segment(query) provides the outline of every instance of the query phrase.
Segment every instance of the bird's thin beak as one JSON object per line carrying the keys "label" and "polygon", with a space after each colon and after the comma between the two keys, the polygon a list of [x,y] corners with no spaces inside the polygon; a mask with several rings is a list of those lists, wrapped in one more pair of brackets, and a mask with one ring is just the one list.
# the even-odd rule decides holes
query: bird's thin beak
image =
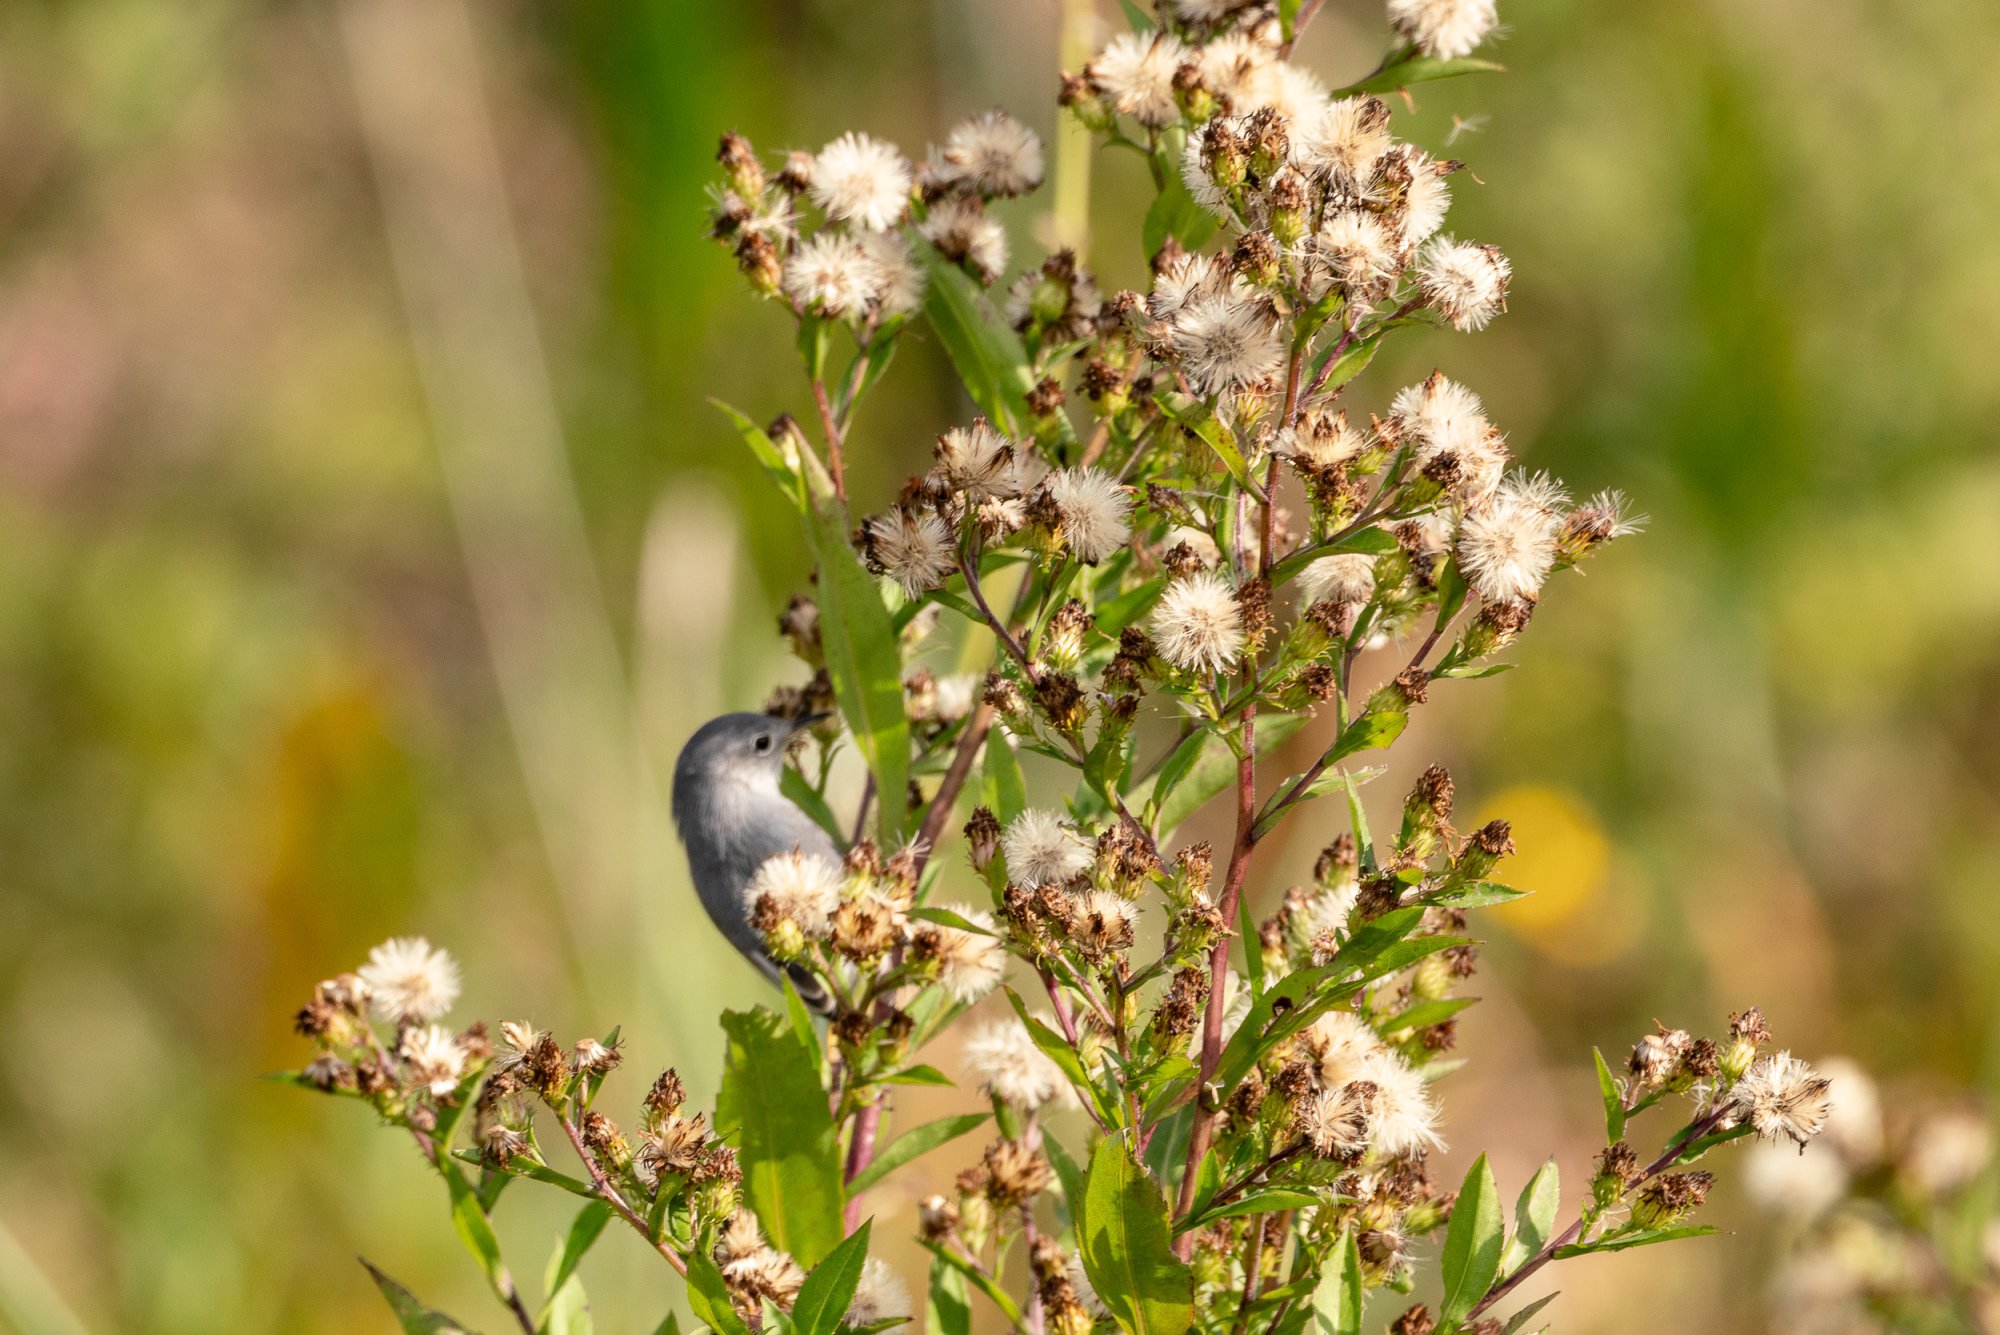
{"label": "bird's thin beak", "polygon": [[792,728],[794,733],[800,732],[833,716],[828,712],[816,712],[792,720]]}

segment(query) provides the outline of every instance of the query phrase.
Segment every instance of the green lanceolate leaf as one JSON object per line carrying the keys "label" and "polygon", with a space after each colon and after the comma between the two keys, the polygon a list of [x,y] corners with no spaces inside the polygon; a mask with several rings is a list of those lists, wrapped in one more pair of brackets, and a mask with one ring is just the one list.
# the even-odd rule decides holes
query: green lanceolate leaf
{"label": "green lanceolate leaf", "polygon": [[719,1335],[749,1335],[747,1325],[731,1304],[729,1291],[717,1264],[705,1249],[695,1248],[687,1257],[687,1295],[695,1316]]}
{"label": "green lanceolate leaf", "polygon": [[1504,1227],[1498,1189],[1483,1152],[1468,1172],[1453,1208],[1441,1257],[1443,1287],[1438,1318],[1439,1329],[1452,1330],[1484,1296],[1498,1274],[1504,1241]]}
{"label": "green lanceolate leaf", "polygon": [[815,1059],[787,1022],[764,1008],[748,1012],[724,1012],[722,1023],[727,1039],[724,1075],[716,1106],[717,1134],[734,1136],[743,1171],[743,1190],[772,1244],[810,1267],[841,1241],[844,1194],[836,1130],[818,1078]]}
{"label": "green lanceolate leaf", "polygon": [[1101,1121],[1110,1122],[1116,1119],[1116,1109],[1107,1108],[1103,1095],[1089,1076],[1076,1052],[1061,1035],[1030,1014],[1020,996],[1009,986],[1006,993],[1020,1021],[1037,1047],[1061,1069],[1079,1095],[1087,1100]]}
{"label": "green lanceolate leaf", "polygon": [[1137,32],[1149,32],[1155,30],[1158,25],[1150,15],[1133,0],[1120,0],[1120,4],[1132,29]]}
{"label": "green lanceolate leaf", "polygon": [[1709,1225],[1685,1225],[1674,1227],[1639,1231],[1584,1244],[1578,1244],[1558,1248],[1554,1254],[1555,1259],[1562,1260],[1585,1255],[1616,1252],[1644,1246],[1687,1238],[1711,1236],[1721,1233],[1719,1228]]}
{"label": "green lanceolate leaf", "polygon": [[363,1258],[361,1262],[392,1309],[405,1335],[470,1335],[469,1329],[453,1318],[427,1307],[406,1288]]}
{"label": "green lanceolate leaf", "polygon": [[1553,1302],[1557,1294],[1551,1293],[1521,1309],[1511,1317],[1503,1328],[1502,1335],[1516,1335],[1525,1329],[1528,1321]]}
{"label": "green lanceolate leaf", "polygon": [[996,729],[988,735],[982,761],[985,801],[1003,825],[1013,820],[1027,805],[1025,780],[1012,744]]}
{"label": "green lanceolate leaf", "polygon": [[[1204,741],[1171,791],[1158,800],[1157,829],[1162,839],[1236,781],[1237,760],[1228,747],[1204,732]],[[1295,734],[1306,721],[1300,715],[1286,715],[1259,720],[1256,735],[1257,750],[1261,756]],[[1138,783],[1128,797],[1128,804],[1150,803],[1160,776],[1156,775],[1153,783]]]}
{"label": "green lanceolate leaf", "polygon": [[1164,413],[1181,428],[1207,444],[1241,486],[1254,492],[1259,489],[1234,436],[1204,403],[1172,390],[1162,390],[1155,399]]}
{"label": "green lanceolate leaf", "polygon": [[1491,882],[1478,882],[1457,887],[1444,889],[1424,897],[1424,903],[1441,907],[1462,908],[1482,907],[1505,903],[1524,897],[1530,892]]}
{"label": "green lanceolate leaf", "polygon": [[786,451],[780,448],[761,427],[735,408],[719,400],[711,399],[712,403],[726,415],[780,493],[803,515],[808,506],[805,482],[796,461],[787,457]]}
{"label": "green lanceolate leaf", "polygon": [[1033,386],[1026,355],[1018,336],[995,311],[986,295],[963,270],[929,244],[918,247],[927,274],[923,310],[975,404],[1003,431],[1016,432],[1026,421],[1025,397]]}
{"label": "green lanceolate leaf", "polygon": [[842,828],[838,818],[820,793],[814,789],[799,771],[788,765],[781,770],[780,783],[781,792],[802,810],[836,842],[844,841],[847,832]]}
{"label": "green lanceolate leaf", "polygon": [[1275,587],[1293,578],[1314,561],[1333,555],[1352,554],[1383,555],[1396,548],[1396,539],[1387,530],[1371,525],[1333,541],[1309,546],[1284,558],[1272,568],[1272,582]]}
{"label": "green lanceolate leaf", "polygon": [[537,1330],[537,1335],[592,1335],[593,1326],[587,1294],[579,1277],[572,1275],[547,1299]]}
{"label": "green lanceolate leaf", "polygon": [[1515,1230],[1503,1256],[1502,1273],[1510,1273],[1543,1248],[1554,1235],[1556,1218],[1560,1205],[1560,1187],[1559,1172],[1555,1159],[1551,1158],[1535,1173],[1521,1193],[1515,1208]]}
{"label": "green lanceolate leaf", "polygon": [[1360,1335],[1365,1294],[1356,1237],[1351,1229],[1344,1232],[1314,1294],[1313,1305],[1318,1335]]}
{"label": "green lanceolate leaf", "polygon": [[573,1277],[582,1258],[596,1242],[612,1216],[611,1205],[601,1200],[594,1200],[581,1208],[552,1257],[544,1282],[544,1292],[549,1295],[549,1306],[553,1306],[555,1297]]}
{"label": "green lanceolate leaf", "polygon": [[1607,1144],[1614,1144],[1624,1138],[1625,1112],[1619,1087],[1599,1049],[1592,1048],[1597,1078],[1604,1110]]}
{"label": "green lanceolate leaf", "polygon": [[873,1161],[848,1183],[849,1194],[856,1194],[869,1188],[897,1169],[936,1148],[975,1129],[989,1119],[990,1113],[964,1114],[945,1118],[916,1127],[896,1138],[878,1151]]}
{"label": "green lanceolate leaf", "polygon": [[1084,1196],[1085,1177],[1082,1170],[1055,1137],[1045,1137],[1044,1151],[1054,1169],[1063,1192],[1061,1211],[1067,1221],[1073,1224],[1080,1215]]}
{"label": "green lanceolate leaf", "polygon": [[1192,252],[1204,245],[1217,231],[1220,221],[1193,198],[1182,177],[1176,155],[1172,168],[1165,176],[1165,183],[1147,212],[1142,229],[1142,242],[1147,260],[1152,260],[1170,237]]}
{"label": "green lanceolate leaf", "polygon": [[495,1293],[504,1300],[512,1292],[512,1279],[502,1258],[499,1243],[478,1194],[463,1171],[452,1160],[440,1159],[437,1165],[445,1178],[450,1196],[453,1224],[463,1243],[479,1263]]}
{"label": "green lanceolate leaf", "polygon": [[1323,1203],[1320,1197],[1310,1192],[1291,1188],[1271,1188],[1244,1196],[1220,1206],[1202,1210],[1176,1229],[1177,1235],[1202,1227],[1224,1218],[1314,1207]]}
{"label": "green lanceolate leaf", "polygon": [[514,1177],[523,1177],[542,1182],[587,1199],[596,1199],[596,1193],[590,1184],[559,1172],[524,1157],[516,1157],[504,1167],[488,1165],[479,1150],[457,1150],[452,1157],[459,1162],[486,1168]]}
{"label": "green lanceolate leaf", "polygon": [[849,545],[842,516],[837,509],[812,510],[813,539],[820,566],[820,624],[826,664],[838,704],[882,798],[876,804],[881,842],[887,848],[901,843],[905,808],[894,796],[906,793],[909,755],[908,728],[903,709],[902,666],[898,640],[874,577],[865,571]]}
{"label": "green lanceolate leaf", "polygon": [[1192,1271],[1172,1253],[1167,1205],[1158,1187],[1133,1159],[1120,1136],[1108,1135],[1100,1140],[1088,1169],[1083,1210],[1076,1229],[1085,1270],[1102,1300],[1128,1335],[1184,1335],[1193,1322]]}
{"label": "green lanceolate leaf", "polygon": [[856,1232],[841,1242],[808,1274],[795,1300],[790,1313],[796,1335],[834,1335],[852,1301],[866,1261],[871,1224],[864,1221]]}
{"label": "green lanceolate leaf", "polygon": [[1441,1022],[1474,1004],[1478,998],[1458,997],[1419,1002],[1382,1021],[1378,1027],[1383,1034],[1393,1034],[1405,1030],[1424,1028]]}
{"label": "green lanceolate leaf", "polygon": [[1358,784],[1352,775],[1343,774],[1343,778],[1349,810],[1352,831],[1356,841],[1360,866],[1372,866],[1375,862],[1375,851],[1365,812],[1359,796]]}
{"label": "green lanceolate leaf", "polygon": [[1387,92],[1415,84],[1477,73],[1504,72],[1505,66],[1490,61],[1473,58],[1443,59],[1421,55],[1413,48],[1407,48],[1405,52],[1394,58],[1376,73],[1333,94],[1337,98],[1363,93]]}
{"label": "green lanceolate leaf", "polygon": [[932,1262],[929,1278],[925,1330],[931,1335],[971,1335],[972,1315],[965,1276],[939,1258]]}
{"label": "green lanceolate leaf", "polygon": [[[1333,350],[1338,344],[1331,344],[1325,353],[1315,360],[1310,376],[1317,376],[1323,367],[1327,368],[1321,393],[1332,393],[1357,377],[1372,361],[1383,341],[1383,332],[1379,331],[1354,342],[1340,352],[1338,357],[1334,359]],[[1333,364],[1326,367],[1330,358]]]}
{"label": "green lanceolate leaf", "polygon": [[879,1078],[875,1083],[936,1086],[951,1086],[955,1083],[935,1067],[920,1064],[906,1068]]}

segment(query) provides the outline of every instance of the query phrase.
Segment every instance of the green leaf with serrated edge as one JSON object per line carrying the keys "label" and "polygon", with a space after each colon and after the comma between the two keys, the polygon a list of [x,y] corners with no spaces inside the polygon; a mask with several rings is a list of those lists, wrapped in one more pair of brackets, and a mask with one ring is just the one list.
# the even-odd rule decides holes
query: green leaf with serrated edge
{"label": "green leaf with serrated edge", "polygon": [[1522,1308],[1510,1318],[1502,1330],[1501,1335],[1517,1335],[1525,1329],[1527,1322],[1549,1305],[1559,1294],[1551,1293]]}
{"label": "green leaf with serrated edge", "polygon": [[1385,1035],[1408,1029],[1424,1028],[1441,1022],[1474,1004],[1479,999],[1468,997],[1456,997],[1419,1002],[1379,1022],[1377,1028]]}
{"label": "green leaf with serrated edge", "polygon": [[1532,893],[1492,882],[1478,882],[1459,887],[1443,889],[1422,897],[1421,902],[1428,905],[1453,908],[1475,908],[1507,903]]}
{"label": "green leaf with serrated edge", "polygon": [[1102,1121],[1116,1121],[1117,1110],[1107,1106],[1102,1094],[1090,1078],[1076,1052],[1060,1034],[1031,1015],[1019,995],[1011,987],[1004,989],[1018,1017],[1036,1046],[1060,1068],[1080,1096],[1086,1098]]}
{"label": "green leaf with serrated edge", "polygon": [[1359,1335],[1365,1296],[1357,1242],[1353,1230],[1343,1230],[1332,1256],[1314,1291],[1313,1305],[1318,1335]]}
{"label": "green leaf with serrated edge", "polygon": [[1220,1219],[1237,1216],[1316,1207],[1323,1203],[1322,1198],[1310,1192],[1295,1189],[1273,1188],[1250,1194],[1220,1206],[1201,1210],[1175,1229],[1177,1235],[1206,1226]]}
{"label": "green leaf with serrated edge", "polygon": [[1098,1142],[1087,1174],[1084,1208],[1076,1230],[1084,1268],[1101,1300],[1128,1335],[1183,1335],[1193,1322],[1192,1271],[1172,1253],[1167,1206],[1159,1188],[1131,1156],[1121,1136],[1107,1135]]}
{"label": "green leaf with serrated edge", "polygon": [[727,416],[760,465],[783,496],[803,515],[807,507],[807,491],[798,467],[761,427],[735,408],[718,399],[710,399],[711,403]]}
{"label": "green leaf with serrated edge", "polygon": [[[1237,760],[1227,747],[1217,744],[1203,746],[1185,776],[1159,804],[1156,826],[1163,841],[1172,831],[1236,781]],[[1284,715],[1258,721],[1256,741],[1260,756],[1281,745],[1305,724],[1301,715]],[[1127,795],[1128,806],[1140,806],[1151,802],[1154,783],[1141,780]]]}
{"label": "green leaf with serrated edge", "polygon": [[583,1257],[596,1242],[613,1215],[610,1205],[603,1200],[594,1200],[581,1208],[552,1256],[544,1281],[544,1290],[552,1304],[554,1297],[572,1276]]}
{"label": "green leaf with serrated edge", "polygon": [[687,1295],[695,1316],[719,1335],[749,1335],[748,1327],[732,1306],[729,1291],[717,1264],[704,1248],[695,1248],[687,1256]]}
{"label": "green leaf with serrated edge", "polygon": [[478,1195],[465,1175],[453,1161],[440,1159],[437,1166],[445,1179],[450,1198],[454,1228],[465,1245],[479,1263],[495,1293],[505,1299],[512,1286],[512,1280],[501,1256],[500,1245]]}
{"label": "green leaf with serrated edge", "polygon": [[1407,48],[1377,72],[1358,82],[1336,91],[1332,97],[1342,98],[1358,94],[1388,92],[1415,84],[1477,73],[1504,72],[1506,67],[1495,62],[1475,58],[1443,59],[1421,55],[1413,48]]}
{"label": "green leaf with serrated edge", "polygon": [[1519,1196],[1515,1209],[1515,1229],[1503,1255],[1501,1274],[1510,1274],[1524,1262],[1542,1249],[1554,1235],[1556,1216],[1561,1204],[1559,1170],[1553,1156],[1531,1178]]}
{"label": "green leaf with serrated edge", "polygon": [[1026,354],[1017,335],[1000,317],[976,282],[934,247],[926,243],[916,248],[927,275],[922,308],[972,400],[1002,431],[1013,433],[1027,420],[1025,397],[1033,386]]}
{"label": "green leaf with serrated edge", "polygon": [[835,1335],[852,1301],[867,1259],[871,1221],[864,1221],[852,1235],[846,1238],[809,1272],[791,1307],[790,1316],[797,1335]]}
{"label": "green leaf with serrated edge", "polygon": [[1443,1288],[1438,1316],[1439,1328],[1449,1330],[1462,1320],[1483,1297],[1498,1273],[1504,1243],[1503,1216],[1497,1186],[1483,1152],[1470,1168],[1452,1210],[1441,1257]]}
{"label": "green leaf with serrated edge", "polygon": [[882,846],[897,847],[903,835],[904,804],[885,797],[906,792],[909,754],[908,728],[903,709],[902,667],[899,644],[875,579],[864,570],[848,543],[844,521],[837,510],[811,510],[813,541],[819,561],[820,626],[826,665],[840,710],[883,799],[875,803]]}
{"label": "green leaf with serrated edge", "polygon": [[1623,1139],[1626,1116],[1618,1084],[1604,1060],[1600,1051],[1594,1047],[1593,1054],[1598,1084],[1604,1109],[1607,1144],[1614,1144]]}
{"label": "green leaf with serrated edge", "polygon": [[997,726],[989,735],[985,747],[982,765],[986,803],[1003,825],[1009,823],[1027,807],[1025,780],[1012,744]]}
{"label": "green leaf with serrated edge", "polygon": [[933,1066],[918,1064],[877,1078],[874,1083],[931,1086],[954,1086],[955,1082]]}
{"label": "green leaf with serrated edge", "polygon": [[1397,548],[1395,536],[1381,527],[1370,525],[1334,541],[1309,546],[1284,558],[1274,565],[1271,576],[1274,587],[1280,586],[1296,576],[1311,563],[1328,556],[1354,553],[1381,556]]}
{"label": "green leaf with serrated edge", "polygon": [[989,1119],[991,1113],[981,1112],[948,1117],[916,1127],[892,1140],[878,1152],[869,1166],[849,1181],[849,1194],[856,1194],[870,1187],[892,1172],[922,1155],[980,1126]]}
{"label": "green leaf with serrated edge", "polygon": [[453,1160],[514,1177],[524,1177],[557,1187],[580,1197],[595,1199],[596,1194],[591,1184],[564,1174],[524,1157],[517,1157],[504,1167],[487,1163],[479,1151],[467,1149],[454,1152]]}
{"label": "green leaf with serrated edge", "polygon": [[427,1307],[406,1288],[364,1258],[360,1261],[393,1311],[404,1335],[472,1335],[468,1328],[448,1315]]}
{"label": "green leaf with serrated edge", "polygon": [[838,818],[820,793],[816,791],[800,772],[788,765],[780,771],[780,791],[811,818],[837,843],[845,840],[846,834]]}
{"label": "green leaf with serrated edge", "polygon": [[762,1007],[750,1012],[725,1011],[721,1023],[727,1037],[725,1068],[716,1108],[717,1135],[733,1135],[743,1173],[743,1192],[772,1244],[808,1266],[816,1263],[842,1239],[843,1188],[841,1159],[836,1131],[818,1075],[815,1055],[780,1017]]}
{"label": "green leaf with serrated edge", "polygon": [[926,1305],[926,1319],[924,1329],[928,1335],[972,1335],[972,1313],[964,1275],[940,1260],[934,1260],[930,1269]]}
{"label": "green leaf with serrated edge", "polygon": [[1713,1225],[1684,1225],[1668,1228],[1647,1230],[1588,1243],[1565,1246],[1557,1249],[1554,1254],[1556,1261],[1587,1255],[1617,1252],[1648,1245],[1682,1239],[1717,1235],[1722,1231]]}

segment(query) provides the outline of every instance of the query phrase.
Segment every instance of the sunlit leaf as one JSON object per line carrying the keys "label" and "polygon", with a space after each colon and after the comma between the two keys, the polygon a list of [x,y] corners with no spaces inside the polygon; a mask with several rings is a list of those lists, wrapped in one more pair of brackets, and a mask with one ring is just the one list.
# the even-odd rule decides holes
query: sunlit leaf
{"label": "sunlit leaf", "polygon": [[427,1307],[406,1288],[388,1276],[364,1258],[361,1262],[392,1309],[405,1335],[471,1335],[469,1329],[453,1318]]}
{"label": "sunlit leaf", "polygon": [[721,1020],[727,1039],[724,1073],[715,1111],[718,1135],[733,1135],[743,1173],[743,1191],[771,1242],[809,1267],[824,1256],[844,1237],[842,1165],[835,1128],[818,1076],[815,1057],[785,1021],[765,1008],[747,1012],[725,1012]]}
{"label": "sunlit leaf", "polygon": [[1087,1175],[1084,1206],[1076,1229],[1084,1267],[1098,1294],[1123,1329],[1133,1335],[1183,1335],[1193,1322],[1192,1272],[1171,1251],[1167,1205],[1158,1186],[1132,1158],[1120,1136],[1105,1136],[1099,1141]]}
{"label": "sunlit leaf", "polygon": [[848,1183],[849,1194],[856,1194],[872,1186],[892,1172],[922,1155],[976,1128],[989,1120],[990,1113],[981,1112],[951,1116],[918,1126],[899,1136],[878,1151],[870,1165]]}
{"label": "sunlit leaf", "polygon": [[1551,1157],[1534,1175],[1522,1191],[1515,1208],[1515,1230],[1503,1256],[1502,1274],[1510,1273],[1541,1250],[1554,1235],[1556,1218],[1560,1205],[1560,1183],[1558,1165]]}
{"label": "sunlit leaf", "polygon": [[1498,1274],[1504,1242],[1503,1215],[1496,1184],[1483,1152],[1469,1169],[1452,1210],[1441,1257],[1442,1289],[1437,1324],[1444,1329],[1453,1329],[1484,1296]]}
{"label": "sunlit leaf", "polygon": [[838,1244],[808,1274],[793,1303],[790,1315],[796,1335],[835,1335],[853,1299],[867,1256],[871,1224],[864,1221],[857,1230]]}

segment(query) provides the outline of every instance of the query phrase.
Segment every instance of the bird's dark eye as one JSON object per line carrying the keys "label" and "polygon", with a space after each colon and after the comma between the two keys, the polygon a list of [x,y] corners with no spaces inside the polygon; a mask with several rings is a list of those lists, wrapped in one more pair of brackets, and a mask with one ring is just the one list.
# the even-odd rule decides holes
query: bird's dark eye
{"label": "bird's dark eye", "polygon": [[768,753],[772,745],[772,739],[769,734],[757,736],[754,743],[754,749],[759,753]]}

